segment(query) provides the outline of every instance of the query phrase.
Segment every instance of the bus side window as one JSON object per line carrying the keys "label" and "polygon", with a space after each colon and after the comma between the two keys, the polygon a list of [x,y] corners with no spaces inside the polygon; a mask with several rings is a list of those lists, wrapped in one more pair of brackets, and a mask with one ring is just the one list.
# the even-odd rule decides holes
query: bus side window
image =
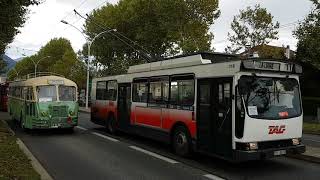
{"label": "bus side window", "polygon": [[32,87],[28,87],[27,92],[27,100],[33,100],[33,94]]}
{"label": "bus side window", "polygon": [[169,80],[168,76],[164,77],[159,77],[151,78],[150,82],[149,97],[149,103],[164,104],[167,102],[168,102],[169,96],[168,98],[169,92]]}
{"label": "bus side window", "polygon": [[132,96],[133,102],[142,102],[146,103],[148,98],[148,86],[149,84],[147,79],[143,79],[145,80],[141,80],[138,82],[133,82],[133,88],[132,93],[133,91]]}
{"label": "bus side window", "polygon": [[22,90],[22,99],[27,100],[28,100],[28,98],[29,88],[27,87],[23,87]]}
{"label": "bus side window", "polygon": [[117,82],[115,81],[108,81],[107,83],[106,96],[106,100],[110,100],[115,101],[117,96],[117,92],[116,87],[117,89]]}
{"label": "bus side window", "polygon": [[97,81],[96,94],[96,100],[106,100],[107,88],[107,82],[105,81],[99,81],[98,83]]}
{"label": "bus side window", "polygon": [[194,77],[190,75],[187,76],[175,77],[172,78],[170,86],[170,90],[171,94],[170,97],[170,102],[172,105],[191,106],[193,105],[194,101]]}

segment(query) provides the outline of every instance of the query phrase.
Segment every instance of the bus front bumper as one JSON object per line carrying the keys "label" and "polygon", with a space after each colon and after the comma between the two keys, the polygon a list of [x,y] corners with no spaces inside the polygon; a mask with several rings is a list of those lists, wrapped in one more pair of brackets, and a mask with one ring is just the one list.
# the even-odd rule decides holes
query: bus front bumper
{"label": "bus front bumper", "polygon": [[40,119],[40,121],[37,121],[33,122],[32,127],[34,129],[47,129],[64,128],[70,128],[76,126],[77,126],[78,122],[78,118],[77,117],[73,117],[72,116],[71,121],[68,122],[67,118],[63,117],[61,118],[52,118]]}
{"label": "bus front bumper", "polygon": [[234,151],[233,155],[235,160],[241,162],[241,161],[260,160],[267,159],[278,156],[289,154],[299,154],[304,153],[306,149],[305,146],[306,145],[301,144],[299,145],[286,147],[278,148],[273,148],[261,150],[252,151],[234,150]]}

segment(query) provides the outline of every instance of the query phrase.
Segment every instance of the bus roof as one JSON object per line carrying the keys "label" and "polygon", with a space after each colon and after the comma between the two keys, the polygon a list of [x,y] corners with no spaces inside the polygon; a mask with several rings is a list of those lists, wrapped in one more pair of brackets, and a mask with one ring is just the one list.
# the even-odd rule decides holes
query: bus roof
{"label": "bus roof", "polygon": [[122,75],[110,76],[98,78],[93,79],[93,82],[108,80],[116,80],[120,82],[131,82],[135,78],[144,77],[159,76],[181,74],[194,74],[198,78],[221,77],[234,76],[237,72],[244,71],[263,71],[277,73],[289,73],[293,74],[296,73],[298,74],[302,72],[302,68],[295,62],[290,61],[286,60],[266,59],[243,59],[236,55],[220,53],[194,53],[192,54],[182,55],[164,59],[161,61],[154,62],[131,66],[129,68],[127,73]]}
{"label": "bus roof", "polygon": [[62,84],[68,86],[73,86],[77,87],[76,83],[70,80],[63,77],[55,76],[40,76],[42,77],[29,78],[31,79],[23,80],[19,81],[11,82],[9,86],[34,86],[45,85]]}

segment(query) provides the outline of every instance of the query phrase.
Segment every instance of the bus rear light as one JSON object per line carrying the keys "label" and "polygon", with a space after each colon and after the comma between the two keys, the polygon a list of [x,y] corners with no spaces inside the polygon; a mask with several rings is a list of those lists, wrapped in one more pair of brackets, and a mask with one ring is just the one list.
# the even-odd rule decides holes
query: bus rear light
{"label": "bus rear light", "polygon": [[295,145],[299,145],[300,144],[300,140],[298,138],[294,138],[293,140],[292,138],[292,144]]}

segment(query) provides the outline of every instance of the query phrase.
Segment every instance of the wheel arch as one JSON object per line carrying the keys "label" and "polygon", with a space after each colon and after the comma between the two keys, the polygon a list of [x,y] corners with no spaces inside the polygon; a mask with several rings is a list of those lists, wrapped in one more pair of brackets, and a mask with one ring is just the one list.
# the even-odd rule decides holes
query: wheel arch
{"label": "wheel arch", "polygon": [[172,144],[172,139],[175,131],[177,128],[181,126],[186,128],[187,130],[187,134],[188,132],[190,136],[191,135],[190,130],[186,124],[187,123],[185,123],[182,121],[179,121],[175,122],[170,131],[170,141]]}

